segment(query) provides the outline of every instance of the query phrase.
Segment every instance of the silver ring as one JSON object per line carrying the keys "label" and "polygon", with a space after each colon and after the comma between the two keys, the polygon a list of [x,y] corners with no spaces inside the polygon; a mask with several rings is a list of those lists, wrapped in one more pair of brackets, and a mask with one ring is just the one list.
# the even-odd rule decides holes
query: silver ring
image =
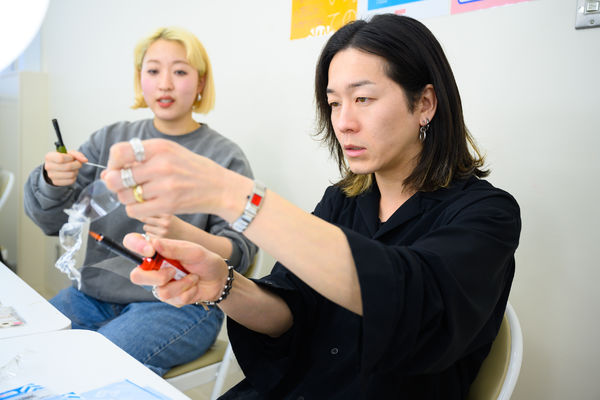
{"label": "silver ring", "polygon": [[152,288],[152,293],[154,297],[160,301],[162,301],[158,294],[157,293],[156,288],[157,290],[157,286],[155,285],[153,285]]}
{"label": "silver ring", "polygon": [[122,182],[125,187],[131,188],[136,186],[137,184],[133,177],[132,171],[131,168],[125,168],[120,170]]}
{"label": "silver ring", "polygon": [[129,142],[131,145],[134,152],[135,157],[138,162],[143,162],[145,159],[145,151],[142,142],[139,138],[135,137],[131,139],[130,138]]}

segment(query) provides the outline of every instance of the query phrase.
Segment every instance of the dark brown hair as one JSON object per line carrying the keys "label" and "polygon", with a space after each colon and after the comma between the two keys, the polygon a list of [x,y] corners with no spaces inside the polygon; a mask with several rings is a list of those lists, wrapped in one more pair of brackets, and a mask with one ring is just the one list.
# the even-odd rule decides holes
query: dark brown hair
{"label": "dark brown hair", "polygon": [[403,183],[408,187],[420,191],[432,191],[449,185],[453,179],[471,176],[486,177],[490,171],[483,169],[484,160],[465,125],[460,96],[451,68],[439,43],[432,33],[421,23],[409,17],[391,14],[375,15],[370,21],[358,20],[345,25],[328,40],[317,63],[315,83],[317,114],[317,134],[329,148],[332,155],[337,162],[342,178],[337,184],[350,196],[357,195],[369,189],[373,181],[373,174],[358,175],[349,170],[344,159],[343,151],[336,138],[331,119],[331,109],[327,100],[328,73],[331,60],[341,50],[353,48],[384,58],[387,76],[402,87],[407,97],[409,108],[412,112],[426,85],[432,83],[437,99],[437,110],[430,124],[417,165]]}

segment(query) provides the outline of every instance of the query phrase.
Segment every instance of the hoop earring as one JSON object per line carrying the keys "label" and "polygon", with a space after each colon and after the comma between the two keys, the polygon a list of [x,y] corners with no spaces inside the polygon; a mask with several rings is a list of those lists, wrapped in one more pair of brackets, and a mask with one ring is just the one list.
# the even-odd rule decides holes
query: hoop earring
{"label": "hoop earring", "polygon": [[419,129],[419,139],[422,143],[423,142],[426,140],[428,129],[429,131],[430,125],[430,120],[426,118],[425,120]]}
{"label": "hoop earring", "polygon": [[200,101],[202,98],[202,94],[200,93],[198,93],[196,101]]}

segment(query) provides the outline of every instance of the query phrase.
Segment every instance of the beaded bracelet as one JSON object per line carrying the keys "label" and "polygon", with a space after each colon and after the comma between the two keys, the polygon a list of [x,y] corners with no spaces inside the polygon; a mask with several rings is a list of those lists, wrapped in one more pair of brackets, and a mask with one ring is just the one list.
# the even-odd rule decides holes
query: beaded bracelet
{"label": "beaded bracelet", "polygon": [[231,290],[234,278],[234,268],[232,265],[228,265],[228,275],[227,280],[219,298],[213,301],[208,301],[202,300],[195,305],[202,305],[206,310],[208,306],[215,306],[226,298]]}

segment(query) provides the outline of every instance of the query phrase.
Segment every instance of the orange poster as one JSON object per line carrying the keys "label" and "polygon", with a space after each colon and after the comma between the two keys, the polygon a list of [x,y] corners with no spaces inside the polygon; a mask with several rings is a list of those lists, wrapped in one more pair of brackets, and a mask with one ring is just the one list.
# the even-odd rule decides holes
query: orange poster
{"label": "orange poster", "polygon": [[348,22],[356,19],[357,7],[357,0],[292,0],[292,18],[290,39],[296,39],[314,36],[321,36],[329,34],[335,31]]}

